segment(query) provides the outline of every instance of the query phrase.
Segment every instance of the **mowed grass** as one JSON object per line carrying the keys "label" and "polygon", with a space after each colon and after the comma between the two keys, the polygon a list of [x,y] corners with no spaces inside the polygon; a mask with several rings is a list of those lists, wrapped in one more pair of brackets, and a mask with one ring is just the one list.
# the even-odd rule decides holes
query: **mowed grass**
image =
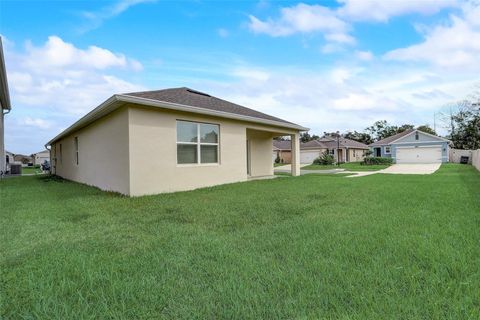
{"label": "mowed grass", "polygon": [[351,171],[376,171],[384,169],[389,167],[391,165],[365,165],[360,162],[350,162],[348,163],[343,163],[339,165],[341,166],[333,165],[319,165],[313,164],[303,167],[302,166],[302,170],[322,170],[343,169]]}
{"label": "mowed grass", "polygon": [[40,168],[36,167],[23,167],[22,170],[22,174],[41,174],[42,172],[42,170]]}
{"label": "mowed grass", "polygon": [[308,175],[225,185],[188,192],[136,198],[127,198],[83,185],[42,176],[20,177],[0,181],[1,221],[1,317],[5,319],[199,319],[225,318],[248,319],[274,318],[317,319],[478,319],[480,315],[480,175],[472,166],[445,165],[434,175],[374,175],[351,179],[334,175]]}

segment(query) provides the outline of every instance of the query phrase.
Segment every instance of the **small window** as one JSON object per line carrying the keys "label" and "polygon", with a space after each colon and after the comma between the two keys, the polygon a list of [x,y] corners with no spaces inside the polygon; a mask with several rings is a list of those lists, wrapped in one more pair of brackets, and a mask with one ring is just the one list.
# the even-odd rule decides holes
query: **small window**
{"label": "small window", "polygon": [[353,153],[353,157],[356,157],[356,150],[354,148]]}
{"label": "small window", "polygon": [[74,140],[75,157],[76,164],[78,165],[79,163],[79,152],[78,137],[75,137]]}
{"label": "small window", "polygon": [[415,134],[415,140],[419,140],[419,135],[417,131]]}
{"label": "small window", "polygon": [[58,159],[59,157],[59,162],[62,163],[63,156],[62,155],[62,144],[59,144],[59,152]]}
{"label": "small window", "polygon": [[330,149],[329,152],[329,154],[334,155],[335,154],[335,150],[334,149]]}
{"label": "small window", "polygon": [[385,149],[385,154],[390,154],[391,152],[391,147],[390,146],[386,146]]}
{"label": "small window", "polygon": [[177,121],[177,164],[197,164],[218,163],[219,153],[219,125],[213,124],[200,123],[185,121]]}

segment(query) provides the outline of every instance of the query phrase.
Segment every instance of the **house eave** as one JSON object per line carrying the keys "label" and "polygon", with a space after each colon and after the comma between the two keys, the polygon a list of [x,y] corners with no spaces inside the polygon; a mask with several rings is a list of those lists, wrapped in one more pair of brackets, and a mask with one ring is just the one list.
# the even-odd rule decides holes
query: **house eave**
{"label": "house eave", "polygon": [[11,110],[11,104],[9,92],[7,76],[6,72],[5,61],[3,51],[3,45],[0,36],[0,91],[1,89],[0,100],[1,110]]}

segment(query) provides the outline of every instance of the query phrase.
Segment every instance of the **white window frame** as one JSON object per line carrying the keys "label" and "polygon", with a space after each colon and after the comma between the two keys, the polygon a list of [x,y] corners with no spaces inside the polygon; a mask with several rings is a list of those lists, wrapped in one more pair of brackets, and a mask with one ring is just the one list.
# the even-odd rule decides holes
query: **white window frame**
{"label": "white window frame", "polygon": [[[387,154],[391,154],[391,146],[385,146],[384,149],[384,153]],[[387,150],[388,147],[388,152]]]}
{"label": "white window frame", "polygon": [[329,155],[335,155],[335,149],[329,149]]}
{"label": "white window frame", "polygon": [[[220,164],[220,125],[214,123],[198,122],[194,121],[177,119],[176,122],[176,131],[177,129],[177,122],[188,122],[197,125],[197,142],[182,142],[176,141],[177,150],[176,151],[176,162],[177,166],[215,166]],[[178,145],[197,145],[197,163],[178,163]],[[201,128],[200,130],[202,124],[210,125],[214,125],[218,127],[218,136],[217,143],[211,143],[201,142]],[[208,146],[217,146],[217,162],[207,163],[201,163],[201,145]],[[176,132],[176,140],[179,134]]]}

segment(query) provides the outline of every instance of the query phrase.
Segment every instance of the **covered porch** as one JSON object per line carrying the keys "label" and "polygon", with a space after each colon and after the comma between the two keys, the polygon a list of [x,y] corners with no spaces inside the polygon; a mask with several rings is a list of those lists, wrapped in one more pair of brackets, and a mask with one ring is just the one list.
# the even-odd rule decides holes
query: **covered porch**
{"label": "covered porch", "polygon": [[273,138],[283,136],[289,136],[292,144],[291,151],[291,168],[290,172],[292,176],[300,176],[300,136],[298,131],[283,131],[254,128],[247,128],[246,133],[246,166],[248,179],[253,179],[273,177],[274,171],[272,158]]}

